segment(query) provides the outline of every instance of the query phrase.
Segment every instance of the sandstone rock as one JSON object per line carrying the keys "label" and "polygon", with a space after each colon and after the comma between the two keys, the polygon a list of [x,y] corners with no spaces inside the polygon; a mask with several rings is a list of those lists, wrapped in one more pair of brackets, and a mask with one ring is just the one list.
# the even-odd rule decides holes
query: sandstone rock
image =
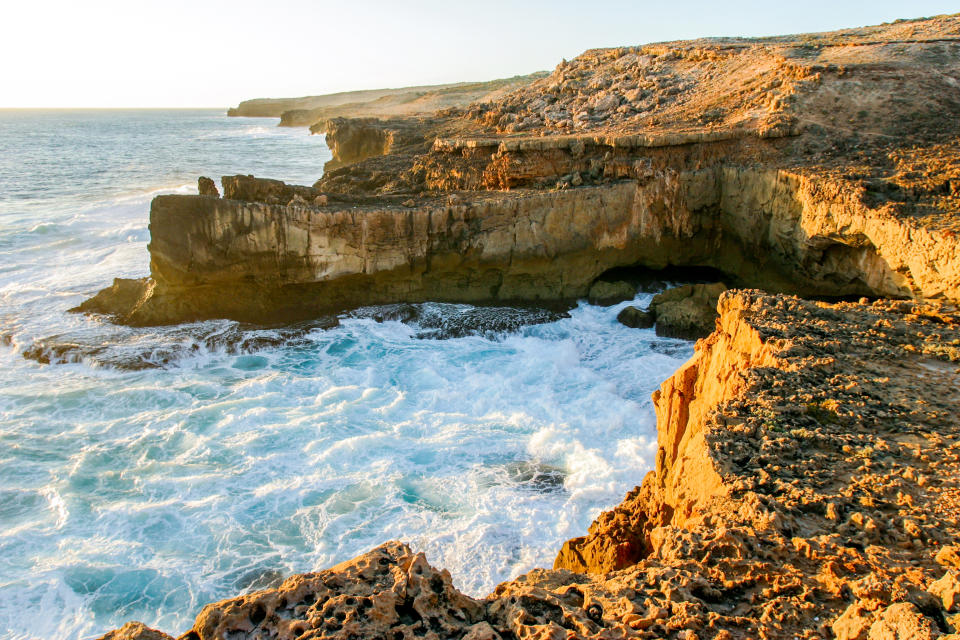
{"label": "sandstone rock", "polygon": [[[490,637],[490,629],[503,639],[665,637],[684,629],[709,638],[827,636],[866,638],[931,637],[955,623],[925,589],[936,581],[929,546],[915,544],[891,518],[890,509],[897,492],[897,519],[914,521],[930,541],[960,537],[960,443],[955,442],[956,416],[960,408],[960,355],[949,350],[960,341],[960,314],[946,304],[883,300],[830,304],[740,289],[720,296],[717,330],[697,344],[695,354],[653,397],[658,421],[657,468],[614,509],[598,517],[585,536],[565,543],[553,570],[537,569],[501,585],[482,602],[457,593],[446,574],[400,543],[391,543],[332,569],[288,578],[281,586],[206,606],[186,637],[192,640],[213,638],[386,637]],[[539,469],[519,468],[517,475],[535,482]],[[936,478],[920,488],[918,477]]]}
{"label": "sandstone rock", "polygon": [[313,204],[316,206],[325,206],[329,204],[328,195],[323,194],[316,196],[313,200]]}
{"label": "sandstone rock", "polygon": [[945,545],[936,553],[935,560],[937,563],[949,568],[960,569],[960,546],[956,545]]}
{"label": "sandstone rock", "polygon": [[633,565],[650,553],[651,549],[649,538],[650,530],[659,524],[655,499],[646,483],[643,488],[636,488],[620,506],[602,515],[589,527],[588,535],[565,541],[554,562],[554,569],[564,569],[580,573],[604,574]]}
{"label": "sandstone rock", "polygon": [[149,300],[155,286],[155,282],[148,278],[133,279],[115,278],[112,286],[102,290],[92,297],[71,310],[75,312],[96,313],[110,315],[118,322],[125,323],[130,321],[144,303]]}
{"label": "sandstone rock", "polygon": [[297,204],[304,204],[324,195],[318,190],[310,187],[295,185],[289,185],[279,180],[257,178],[251,175],[222,176],[223,194],[224,199],[251,202],[258,202],[280,204],[286,204],[297,198]]}
{"label": "sandstone rock", "polygon": [[204,196],[208,196],[219,197],[219,192],[214,181],[210,178],[202,176],[198,178],[198,187],[199,195]]}
{"label": "sandstone rock", "polygon": [[611,282],[602,280],[597,280],[590,288],[587,297],[588,301],[592,304],[604,306],[609,306],[625,300],[632,299],[636,294],[636,288],[628,282],[622,281]]}
{"label": "sandstone rock", "polygon": [[926,617],[911,603],[902,602],[891,605],[878,614],[869,631],[868,640],[933,640],[941,635],[934,621]]}
{"label": "sandstone rock", "polygon": [[133,621],[125,624],[119,629],[114,630],[102,636],[99,640],[174,640],[171,636],[157,630],[148,627],[140,622]]}
{"label": "sandstone rock", "polygon": [[948,570],[941,578],[931,584],[928,589],[929,593],[939,598],[942,602],[943,609],[948,612],[960,612],[960,571],[954,570]]}
{"label": "sandstone rock", "polygon": [[501,640],[501,636],[486,622],[479,622],[468,629],[462,640]]}
{"label": "sandstone rock", "polygon": [[649,328],[654,326],[655,318],[651,312],[640,309],[634,306],[625,307],[618,315],[617,319],[620,323],[628,327],[635,328]]}
{"label": "sandstone rock", "polygon": [[867,640],[868,634],[874,618],[874,612],[866,607],[860,602],[855,602],[849,606],[837,620],[830,626],[837,640]]}
{"label": "sandstone rock", "polygon": [[713,331],[717,314],[716,308],[719,297],[727,288],[723,283],[686,285],[668,290],[655,296],[650,304],[650,308],[656,319],[656,330],[658,335],[691,339],[705,337]]}
{"label": "sandstone rock", "polygon": [[483,605],[453,589],[448,571],[438,571],[429,565],[422,554],[415,554],[407,547],[398,543],[387,543],[368,553],[319,573],[298,575],[284,581],[279,587],[208,605],[198,615],[192,630],[193,637],[202,640],[229,637],[233,634],[253,634],[259,629],[271,629],[271,634],[284,638],[298,637],[308,632],[339,638],[358,637],[411,637],[429,632],[445,637],[460,636],[483,616]]}

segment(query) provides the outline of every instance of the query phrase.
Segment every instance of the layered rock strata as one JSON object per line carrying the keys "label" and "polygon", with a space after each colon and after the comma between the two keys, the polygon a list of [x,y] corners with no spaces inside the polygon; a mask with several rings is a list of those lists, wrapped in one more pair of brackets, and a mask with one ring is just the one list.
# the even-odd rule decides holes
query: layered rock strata
{"label": "layered rock strata", "polygon": [[960,436],[955,417],[960,409],[960,314],[951,306],[895,301],[827,304],[751,291],[731,291],[721,297],[716,331],[697,345],[695,356],[655,393],[658,422],[657,468],[615,509],[598,517],[587,536],[566,542],[552,570],[536,570],[499,586],[486,599],[472,599],[456,591],[447,572],[432,568],[423,556],[392,542],[351,561],[319,573],[292,576],[279,587],[207,605],[183,638],[472,638],[739,638],[826,637],[878,639],[888,637],[934,638],[959,628],[960,547],[953,546],[960,535]]}
{"label": "layered rock strata", "polygon": [[[151,276],[134,307],[89,302],[82,310],[113,310],[122,321],[134,324],[156,324],[217,317],[263,321],[319,314],[363,305],[430,300],[463,302],[560,301],[582,297],[601,273],[619,266],[707,265],[732,275],[740,282],[770,290],[832,296],[857,295],[959,299],[960,295],[960,240],[949,230],[930,229],[863,204],[862,193],[801,175],[761,169],[716,168],[685,172],[666,171],[641,179],[551,192],[519,190],[460,198],[424,198],[414,207],[398,204],[312,205],[321,191],[299,188],[306,196],[291,204],[269,204],[249,188],[241,201],[205,196],[159,196],[151,206]],[[236,191],[225,186],[226,197]]]}

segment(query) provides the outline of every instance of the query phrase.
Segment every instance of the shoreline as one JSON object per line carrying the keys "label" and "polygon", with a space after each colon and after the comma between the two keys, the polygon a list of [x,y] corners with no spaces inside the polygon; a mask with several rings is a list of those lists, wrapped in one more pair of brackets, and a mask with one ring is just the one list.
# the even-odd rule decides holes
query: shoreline
{"label": "shoreline", "polygon": [[[585,536],[567,541],[553,566],[502,584],[484,601],[463,596],[421,555],[393,542],[329,570],[290,577],[281,587],[207,605],[183,638],[462,637],[471,640],[590,637],[751,638],[762,637],[933,638],[959,630],[960,536],[960,314],[960,166],[956,152],[960,80],[943,90],[944,78],[960,73],[960,15],[850,30],[748,41],[719,39],[588,51],[542,78],[493,100],[425,117],[321,121],[335,160],[312,188],[236,175],[224,179],[224,194],[156,198],[151,213],[151,280],[117,282],[77,310],[111,314],[119,323],[152,325],[209,317],[266,318],[427,299],[455,302],[548,301],[581,296],[620,268],[714,267],[739,288],[721,295],[715,329],[654,396],[658,419],[658,466],[621,504],[598,518]],[[147,637],[142,627],[123,628],[113,639]],[[858,300],[826,304],[790,295]]]}

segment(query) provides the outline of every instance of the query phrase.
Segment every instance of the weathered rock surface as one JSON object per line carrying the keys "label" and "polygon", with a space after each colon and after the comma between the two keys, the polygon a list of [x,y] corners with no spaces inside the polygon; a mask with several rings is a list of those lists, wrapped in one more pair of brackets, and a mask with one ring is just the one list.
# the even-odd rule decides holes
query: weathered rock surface
{"label": "weathered rock surface", "polygon": [[717,315],[716,307],[720,296],[727,288],[722,282],[711,284],[695,284],[672,288],[656,295],[651,302],[650,308],[656,321],[656,330],[658,335],[691,339],[702,338],[712,333]]}
{"label": "weathered rock surface", "polygon": [[562,301],[583,297],[600,274],[618,266],[710,265],[756,287],[814,295],[873,295],[960,299],[960,240],[953,232],[925,228],[862,204],[856,191],[836,191],[811,178],[758,169],[713,169],[679,175],[668,172],[648,183],[623,182],[556,192],[518,191],[474,195],[470,200],[422,199],[420,206],[331,204],[322,208],[309,203],[319,191],[306,187],[282,187],[307,193],[302,204],[266,204],[262,194],[242,194],[250,200],[229,200],[236,192],[224,182],[224,200],[203,196],[159,196],[151,207],[151,282],[144,284],[144,301],[117,316],[136,325],[218,317],[260,321],[336,311],[363,305],[432,300],[458,302]]}
{"label": "weathered rock surface", "polygon": [[127,623],[119,629],[110,632],[101,637],[100,640],[173,640],[171,636],[157,630],[152,629],[141,623],[136,621]]}
{"label": "weathered rock surface", "polygon": [[208,196],[219,197],[220,195],[215,183],[213,180],[207,177],[202,176],[198,178],[198,193],[202,196]]}
{"label": "weathered rock surface", "polygon": [[599,305],[608,306],[627,300],[632,299],[636,293],[636,287],[625,281],[617,281],[597,280],[591,285],[587,295],[588,302]]}
{"label": "weathered rock surface", "polygon": [[294,307],[307,314],[374,304],[433,299],[452,302],[563,301],[583,297],[602,272],[619,266],[708,266],[721,270],[739,284],[804,295],[960,299],[960,228],[953,213],[960,204],[960,162],[956,152],[960,126],[960,17],[948,16],[840,32],[755,40],[715,40],[589,51],[534,83],[463,113],[452,111],[408,119],[329,119],[328,134],[338,164],[311,188],[286,185],[273,197],[225,185],[220,202],[208,196],[158,198],[151,213],[151,274],[155,283],[143,304],[116,317],[134,323],[175,322],[199,318],[286,319]]}
{"label": "weathered rock surface", "polygon": [[625,307],[618,315],[617,319],[620,323],[631,328],[649,328],[654,326],[655,321],[655,317],[652,312],[644,310],[634,306]]}

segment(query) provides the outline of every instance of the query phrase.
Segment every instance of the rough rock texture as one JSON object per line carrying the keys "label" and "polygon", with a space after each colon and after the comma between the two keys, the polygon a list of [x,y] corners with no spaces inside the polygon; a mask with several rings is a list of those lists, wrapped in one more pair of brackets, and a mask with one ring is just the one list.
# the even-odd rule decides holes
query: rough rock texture
{"label": "rough rock texture", "polygon": [[588,301],[592,304],[607,306],[626,300],[632,299],[636,293],[636,287],[625,281],[617,281],[597,280],[590,288],[587,295]]}
{"label": "rough rock texture", "polygon": [[400,119],[384,120],[373,118],[347,118],[339,117],[320,121],[310,127],[312,133],[325,133],[325,140],[334,158],[323,166],[325,172],[372,157],[387,155],[397,148],[424,143],[423,131],[418,122]]}
{"label": "rough rock texture", "polygon": [[198,191],[200,196],[208,196],[219,197],[220,195],[215,183],[212,179],[202,176],[198,178]]}
{"label": "rough rock texture", "polygon": [[717,315],[716,309],[719,297],[727,288],[722,282],[711,284],[695,284],[672,288],[656,295],[651,302],[650,309],[656,321],[657,335],[693,339],[705,337],[712,333]]}
{"label": "rough rock texture", "polygon": [[272,204],[228,199],[233,191],[225,182],[225,200],[202,196],[159,196],[151,206],[151,270],[154,286],[140,307],[118,315],[133,323],[163,323],[213,317],[266,320],[287,318],[293,306],[305,315],[371,304],[432,300],[463,302],[569,300],[584,296],[601,273],[623,265],[710,265],[749,285],[810,295],[870,295],[960,298],[960,239],[952,232],[919,227],[914,219],[893,217],[888,210],[865,207],[856,191],[839,193],[823,182],[775,171],[727,168],[676,175],[669,173],[644,184],[629,181],[562,191],[519,191],[474,195],[470,200],[431,197],[412,208],[387,203],[355,205]]}
{"label": "rough rock texture", "polygon": [[99,640],[173,640],[171,636],[157,630],[152,629],[141,623],[135,622],[128,622],[119,629],[110,632],[101,637]]}
{"label": "rough rock texture", "polygon": [[955,630],[956,548],[947,545],[960,537],[960,434],[955,417],[960,409],[960,315],[952,306],[902,301],[827,304],[751,291],[730,291],[720,297],[717,331],[698,343],[694,357],[655,393],[659,450],[656,469],[614,509],[600,516],[585,537],[566,542],[552,570],[536,570],[502,585],[482,601],[461,595],[451,586],[449,576],[399,543],[390,543],[330,570],[290,577],[279,587],[207,605],[184,638],[490,638],[785,638],[932,638]]}

